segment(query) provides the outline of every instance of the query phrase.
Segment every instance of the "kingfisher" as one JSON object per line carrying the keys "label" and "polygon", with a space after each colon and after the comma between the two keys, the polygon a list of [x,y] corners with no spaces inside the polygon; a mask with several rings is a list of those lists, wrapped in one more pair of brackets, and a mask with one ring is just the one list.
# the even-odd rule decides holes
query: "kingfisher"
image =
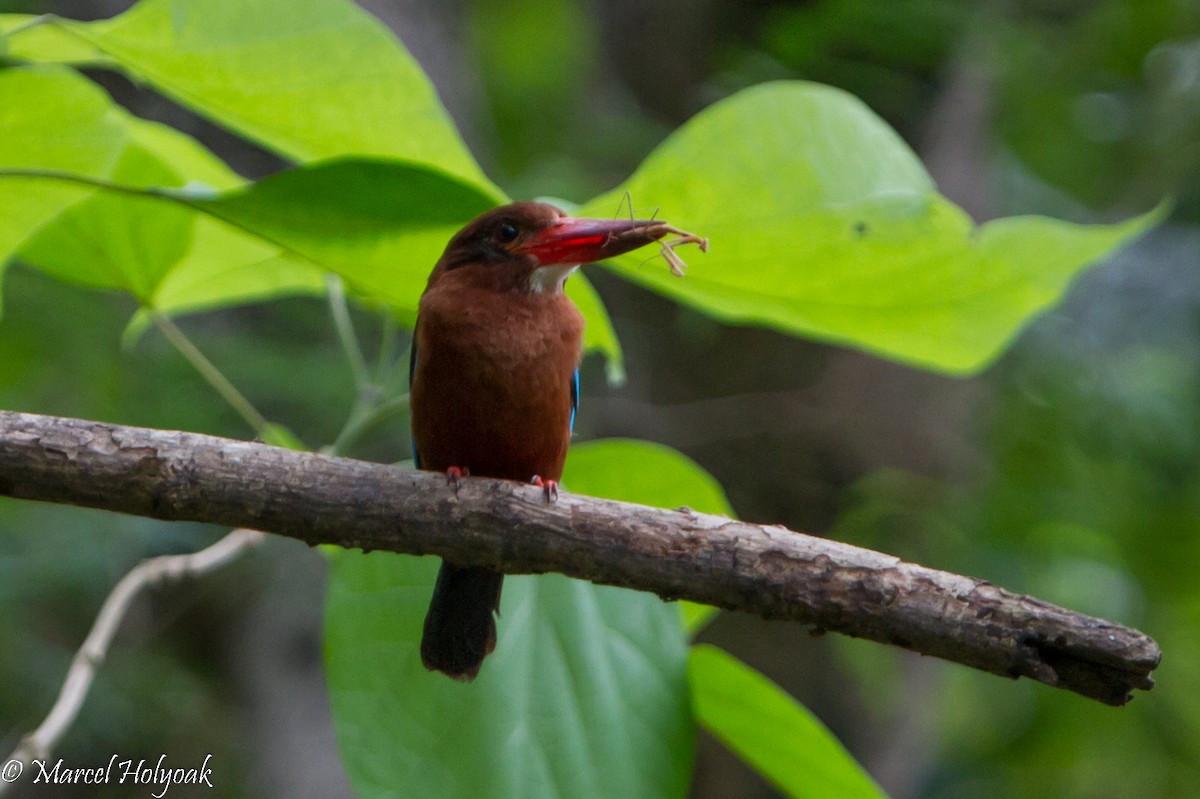
{"label": "kingfisher", "polygon": [[[584,324],[582,315],[562,291],[567,278],[582,264],[622,255],[677,231],[662,221],[629,219],[607,220],[571,217],[551,204],[519,201],[481,214],[452,237],[433,270],[420,300],[411,354],[410,381],[412,438],[417,468],[444,473],[453,484],[468,475],[517,480],[542,486],[546,502],[555,500],[579,402],[579,374]],[[504,574],[490,568],[442,562],[423,628],[421,655],[425,668],[465,681],[473,679],[496,643],[495,616],[498,612]]]}

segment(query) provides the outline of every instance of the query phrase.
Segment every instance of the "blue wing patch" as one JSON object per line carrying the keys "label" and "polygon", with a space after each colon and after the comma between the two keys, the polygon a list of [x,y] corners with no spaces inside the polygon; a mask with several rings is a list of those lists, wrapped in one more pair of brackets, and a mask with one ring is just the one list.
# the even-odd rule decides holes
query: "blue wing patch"
{"label": "blue wing patch", "polygon": [[573,433],[580,396],[580,376],[579,369],[576,368],[571,379],[570,396],[571,400],[570,431]]}
{"label": "blue wing patch", "polygon": [[[411,394],[413,377],[414,377],[417,360],[416,329],[416,325],[414,322],[413,336],[410,348],[409,383],[408,387]],[[410,435],[412,451],[414,463],[414,468],[421,469],[421,461],[419,453],[417,450],[416,443],[410,427]],[[411,413],[410,415],[410,426],[411,424]]]}

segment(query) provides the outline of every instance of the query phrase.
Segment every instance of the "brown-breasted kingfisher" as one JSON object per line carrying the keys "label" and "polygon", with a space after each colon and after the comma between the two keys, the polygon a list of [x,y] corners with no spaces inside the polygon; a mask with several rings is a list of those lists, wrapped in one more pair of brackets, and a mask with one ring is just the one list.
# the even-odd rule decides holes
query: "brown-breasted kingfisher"
{"label": "brown-breasted kingfisher", "polygon": [[[555,499],[579,404],[579,372],[584,326],[582,315],[564,293],[562,286],[578,265],[616,256],[657,241],[673,229],[660,221],[575,219],[548,203],[518,202],[483,213],[453,236],[431,274],[419,304],[411,360],[411,423],[417,468],[445,473],[452,482],[469,475],[533,482],[544,489],[546,501]],[[420,652],[425,667],[465,681],[473,679],[496,643],[495,613],[499,612],[503,574],[490,568],[442,563],[424,625]]]}

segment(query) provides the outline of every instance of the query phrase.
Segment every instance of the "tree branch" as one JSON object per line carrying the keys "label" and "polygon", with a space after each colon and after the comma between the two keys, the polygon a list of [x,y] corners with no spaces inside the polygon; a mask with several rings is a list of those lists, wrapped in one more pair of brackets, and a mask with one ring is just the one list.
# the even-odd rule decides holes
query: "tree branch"
{"label": "tree branch", "polygon": [[439,475],[201,435],[0,411],[0,495],[73,504],[169,520],[192,520],[268,531],[308,542],[441,556],[465,565],[484,565],[511,573],[558,572],[595,582],[652,591],[667,599],[683,598],[891,644],[1013,678],[1024,676],[1116,706],[1128,702],[1132,689],[1149,689],[1160,655],[1157,643],[1141,632],[1007,591],[988,582],[911,564],[888,555],[771,526],[757,525],[681,509],[666,510],[563,493],[556,504],[544,504],[540,489],[514,482],[471,478],[455,490]]}

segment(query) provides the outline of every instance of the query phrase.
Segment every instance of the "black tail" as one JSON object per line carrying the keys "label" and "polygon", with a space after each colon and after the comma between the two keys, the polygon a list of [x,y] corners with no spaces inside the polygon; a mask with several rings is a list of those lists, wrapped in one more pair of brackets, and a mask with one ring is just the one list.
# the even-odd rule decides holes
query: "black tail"
{"label": "black tail", "polygon": [[495,648],[496,636],[494,613],[498,613],[504,574],[482,567],[459,567],[443,561],[424,623],[421,651],[423,664],[429,670],[442,672],[456,679],[469,681],[477,675],[482,661]]}

